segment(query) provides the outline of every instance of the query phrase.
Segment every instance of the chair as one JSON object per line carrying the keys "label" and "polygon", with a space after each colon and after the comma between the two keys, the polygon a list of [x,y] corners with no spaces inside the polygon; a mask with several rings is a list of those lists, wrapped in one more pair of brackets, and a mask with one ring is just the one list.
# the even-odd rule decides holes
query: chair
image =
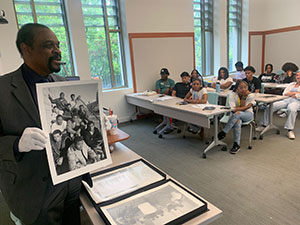
{"label": "chair", "polygon": [[[258,103],[257,104],[257,105],[253,107],[254,111],[254,119],[256,122],[256,116],[259,110],[263,105],[264,107],[264,103],[260,102]],[[264,85],[265,84],[261,83],[261,86],[260,93],[262,93],[263,95],[264,91]]]}
{"label": "chair", "polygon": [[[250,125],[249,144],[248,149],[252,149],[252,139],[255,140],[256,140],[256,124],[254,119],[246,122],[244,122],[242,124],[242,126],[246,126]],[[227,124],[232,114],[231,112],[226,114],[220,119],[221,124],[222,123]],[[230,93],[228,93],[226,99],[226,106],[229,106],[229,97]],[[254,132],[254,137],[253,135]]]}
{"label": "chair", "polygon": [[[219,93],[213,92],[208,92],[207,95],[208,95],[207,97],[207,101],[209,104],[218,105]],[[187,127],[187,123],[185,123],[184,126],[183,132],[183,136],[184,140],[186,138],[185,133],[187,129],[188,125]],[[213,117],[208,118],[211,119],[213,119]]]}

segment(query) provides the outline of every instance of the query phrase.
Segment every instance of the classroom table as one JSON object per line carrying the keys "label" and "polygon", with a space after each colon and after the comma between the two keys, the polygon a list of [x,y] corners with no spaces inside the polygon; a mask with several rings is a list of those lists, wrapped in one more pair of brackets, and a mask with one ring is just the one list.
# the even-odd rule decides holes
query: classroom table
{"label": "classroom table", "polygon": [[174,98],[166,101],[157,101],[153,103],[154,107],[154,112],[158,114],[170,117],[189,123],[193,124],[198,125],[205,128],[210,128],[210,118],[213,117],[214,123],[214,139],[212,143],[203,151],[202,157],[206,159],[206,153],[214,147],[221,145],[227,148],[227,144],[223,142],[218,139],[218,116],[221,114],[227,113],[231,111],[230,109],[224,109],[224,106],[216,105],[212,105],[216,108],[212,110],[204,110],[203,108],[208,105],[202,104],[190,104],[182,105],[178,104],[183,100],[179,98]]}
{"label": "classroom table", "polygon": [[[112,161],[113,163],[109,166],[99,169],[93,173],[112,167],[142,158],[142,157],[135,153],[124,145],[120,143],[116,143],[116,147],[115,151],[111,153]],[[201,197],[205,201],[207,202],[208,206],[208,211],[183,224],[188,225],[194,225],[198,224],[205,225],[210,223],[214,221],[222,216],[222,211],[212,204],[207,201]],[[92,224],[97,225],[106,225],[102,219],[92,204],[90,199],[87,195],[86,191],[82,190],[80,194],[80,200]],[[167,178],[172,178],[171,177],[167,175]],[[191,193],[192,191],[187,188]],[[175,182],[180,184],[178,181]]]}
{"label": "classroom table", "polygon": [[126,98],[128,103],[134,105],[138,107],[140,107],[154,111],[153,110],[153,105],[152,103],[161,96],[161,94],[157,94],[148,96],[146,95],[142,95],[142,93],[134,93],[130,94],[126,94]]}
{"label": "classroom table", "polygon": [[288,83],[284,84],[272,83],[262,83],[264,86],[264,88],[274,88],[285,89],[289,84]]}
{"label": "classroom table", "polygon": [[260,134],[260,139],[263,139],[263,134],[270,130],[275,129],[277,130],[277,134],[279,134],[280,130],[279,129],[276,125],[273,124],[273,106],[274,102],[283,100],[284,99],[288,98],[287,96],[270,94],[255,93],[255,101],[260,102],[267,104],[269,104],[269,123]]}
{"label": "classroom table", "polygon": [[[134,105],[138,107],[138,112],[134,113],[131,117],[131,118],[135,118],[135,116],[139,114],[139,108],[141,107],[150,110],[154,111],[153,104],[153,102],[162,100],[166,98],[174,98],[171,96],[161,94],[149,95],[144,95],[144,93],[133,93],[131,94],[126,94],[126,98],[128,103]],[[155,134],[159,134],[158,138],[162,138],[165,131],[169,129],[176,129],[179,131],[181,130],[177,128],[177,127],[170,123],[170,118],[164,116],[163,121],[157,126],[155,128],[153,132]]]}

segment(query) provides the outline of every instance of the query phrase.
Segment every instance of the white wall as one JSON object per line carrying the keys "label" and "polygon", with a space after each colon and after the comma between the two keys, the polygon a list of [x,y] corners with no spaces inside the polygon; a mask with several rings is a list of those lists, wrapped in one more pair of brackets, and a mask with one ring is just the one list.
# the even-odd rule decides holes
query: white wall
{"label": "white wall", "polygon": [[184,71],[190,73],[193,67],[193,39],[190,37],[177,37],[175,38],[148,38],[134,39],[133,42],[134,57],[136,82],[137,84],[137,91],[140,92],[147,90],[155,90],[155,83],[160,77],[159,73],[161,68],[168,68],[170,74],[169,78],[173,79],[176,82],[180,81],[180,74]]}
{"label": "white wall", "polygon": [[6,15],[6,19],[7,19],[9,23],[7,24],[0,24],[0,75],[10,72],[16,69],[22,64],[22,60],[18,51],[15,43],[17,31],[17,26],[15,14],[14,12],[13,1],[9,0],[1,0],[0,6],[0,10],[2,9],[5,11]]}
{"label": "white wall", "polygon": [[[291,0],[287,1],[277,0],[250,0],[249,5],[249,31],[265,31],[296,26],[299,26],[299,19],[298,17],[300,5],[300,0]],[[283,64],[288,61],[294,62],[300,66],[299,55],[299,31],[293,31],[291,32],[278,33],[266,35],[265,44],[265,63],[272,63],[274,67],[274,72],[280,69]],[[251,62],[260,73],[261,71],[261,64],[262,52],[262,43],[258,41],[259,38],[262,42],[262,37],[253,36],[251,39]]]}
{"label": "white wall", "polygon": [[287,0],[289,1],[281,0],[249,0],[250,6],[249,5],[250,12],[249,31],[260,31],[269,30],[287,27],[295,26],[299,25],[299,18],[300,0]]}
{"label": "white wall", "polygon": [[193,0],[125,0],[126,15],[127,21],[127,25],[128,33],[157,32],[194,32],[193,23]]}

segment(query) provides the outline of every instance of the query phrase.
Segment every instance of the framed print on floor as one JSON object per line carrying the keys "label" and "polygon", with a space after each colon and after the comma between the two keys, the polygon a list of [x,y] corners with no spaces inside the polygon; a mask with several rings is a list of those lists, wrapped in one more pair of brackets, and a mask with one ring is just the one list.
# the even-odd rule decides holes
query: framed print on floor
{"label": "framed print on floor", "polygon": [[61,82],[56,82],[37,84],[37,89],[38,103],[42,128],[49,136],[46,146],[46,152],[53,184],[57,184],[62,182],[111,164],[111,160],[103,118],[101,99],[101,80],[96,81],[83,81]]}
{"label": "framed print on floor", "polygon": [[107,224],[116,225],[131,224],[140,225],[144,224],[153,225],[157,225],[166,224],[170,225],[181,224],[207,211],[207,203],[200,199],[200,198],[172,180],[167,180],[163,183],[122,200],[109,204],[103,206],[99,206],[100,213]]}

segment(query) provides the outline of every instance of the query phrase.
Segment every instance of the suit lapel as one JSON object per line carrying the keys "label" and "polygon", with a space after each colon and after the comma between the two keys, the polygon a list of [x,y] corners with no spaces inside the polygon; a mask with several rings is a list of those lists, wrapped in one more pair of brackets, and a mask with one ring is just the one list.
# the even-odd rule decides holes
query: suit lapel
{"label": "suit lapel", "polygon": [[11,85],[13,86],[12,91],[13,95],[15,96],[19,103],[36,123],[38,127],[42,127],[41,126],[40,118],[38,110],[32,98],[31,94],[27,85],[22,75],[21,67],[13,74],[12,78],[12,82]]}

